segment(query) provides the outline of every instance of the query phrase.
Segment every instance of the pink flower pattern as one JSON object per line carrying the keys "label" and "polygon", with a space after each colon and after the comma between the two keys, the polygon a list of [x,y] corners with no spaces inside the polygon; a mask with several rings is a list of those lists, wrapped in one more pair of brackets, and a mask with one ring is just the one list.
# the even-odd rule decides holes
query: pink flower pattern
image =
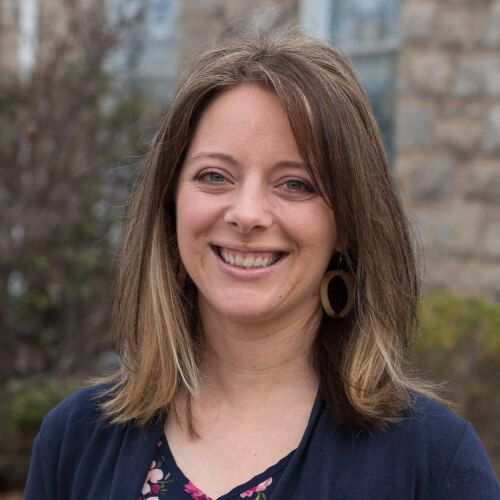
{"label": "pink flower pattern", "polygon": [[199,489],[190,481],[184,486],[184,491],[189,494],[190,494],[193,499],[198,500],[213,500],[209,497]]}
{"label": "pink flower pattern", "polygon": [[261,493],[261,492],[265,491],[268,486],[272,484],[272,477],[270,477],[256,486],[240,494],[240,497],[243,498],[247,497],[250,498],[252,497],[254,493],[257,493],[256,499],[261,499],[265,500],[266,499],[266,495]]}
{"label": "pink flower pattern", "polygon": [[[153,496],[167,491],[166,486],[169,483],[173,481],[170,477],[170,473],[165,474],[162,468],[163,464],[163,460],[158,460],[157,462],[153,460],[151,464],[140,495],[139,496],[139,500],[160,500],[158,496]],[[160,447],[162,443],[160,441],[157,446]]]}
{"label": "pink flower pattern", "polygon": [[[161,440],[157,442],[158,452],[154,459],[151,463],[141,493],[137,500],[161,500],[163,497],[162,493],[167,493],[167,484],[174,481],[169,471],[167,472],[165,460],[159,449],[165,444]],[[273,478],[269,477],[255,486],[239,494],[239,498],[248,498],[252,500],[267,500],[266,489],[273,483]],[[193,500],[213,500],[207,495],[189,480],[184,486],[184,490]]]}

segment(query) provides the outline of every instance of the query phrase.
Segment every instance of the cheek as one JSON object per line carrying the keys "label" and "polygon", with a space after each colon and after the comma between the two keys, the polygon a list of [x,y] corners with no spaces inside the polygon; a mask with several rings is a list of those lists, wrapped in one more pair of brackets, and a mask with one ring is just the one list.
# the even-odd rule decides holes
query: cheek
{"label": "cheek", "polygon": [[181,193],[178,198],[176,207],[177,219],[177,229],[178,233],[191,232],[205,222],[202,216],[203,211],[201,205],[196,198],[185,196]]}
{"label": "cheek", "polygon": [[177,237],[181,252],[188,250],[192,252],[196,250],[197,245],[203,243],[203,236],[208,233],[218,219],[219,210],[211,199],[212,198],[187,187],[179,189],[176,204]]}
{"label": "cheek", "polygon": [[286,224],[289,234],[293,235],[299,246],[309,252],[314,251],[319,258],[326,258],[328,261],[337,244],[337,235],[335,222],[333,212],[326,206],[320,205],[311,205],[304,209],[303,207],[288,214]]}

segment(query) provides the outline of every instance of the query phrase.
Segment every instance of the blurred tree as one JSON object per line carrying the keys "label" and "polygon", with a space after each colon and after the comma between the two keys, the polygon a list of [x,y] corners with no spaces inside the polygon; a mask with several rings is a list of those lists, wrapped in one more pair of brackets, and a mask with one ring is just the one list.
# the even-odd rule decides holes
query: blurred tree
{"label": "blurred tree", "polygon": [[58,9],[40,12],[39,42],[36,63],[29,78],[2,79],[0,97],[0,384],[10,377],[31,375],[42,372],[60,375],[85,371],[95,355],[110,345],[108,325],[113,253],[117,237],[117,207],[123,203],[127,188],[132,179],[131,168],[117,168],[121,159],[143,153],[139,138],[146,106],[138,91],[115,83],[106,70],[106,60],[123,42],[128,31],[142,19],[144,7],[113,16],[106,15],[104,1],[65,0],[53,3]]}

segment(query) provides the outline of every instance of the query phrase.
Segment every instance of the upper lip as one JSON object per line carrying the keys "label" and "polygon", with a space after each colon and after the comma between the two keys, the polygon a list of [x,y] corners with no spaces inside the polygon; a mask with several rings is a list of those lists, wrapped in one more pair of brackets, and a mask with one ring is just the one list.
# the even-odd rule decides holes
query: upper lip
{"label": "upper lip", "polygon": [[260,252],[265,253],[287,253],[281,249],[274,248],[270,247],[255,247],[243,244],[212,244],[212,245],[220,248],[224,248],[226,250],[232,251],[240,253],[256,253]]}

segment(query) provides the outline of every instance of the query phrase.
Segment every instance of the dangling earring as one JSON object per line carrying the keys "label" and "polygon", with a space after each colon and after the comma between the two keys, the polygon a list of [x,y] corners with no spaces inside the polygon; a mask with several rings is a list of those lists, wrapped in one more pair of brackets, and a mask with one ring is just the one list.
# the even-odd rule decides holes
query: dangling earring
{"label": "dangling earring", "polygon": [[180,258],[179,259],[177,274],[177,282],[180,289],[184,289],[186,282],[186,271],[184,266]]}
{"label": "dangling earring", "polygon": [[[341,269],[336,269],[326,273],[321,282],[320,289],[321,301],[324,309],[327,315],[334,318],[344,318],[352,311],[354,303],[354,280],[351,274]],[[340,266],[342,255],[337,265]]]}

